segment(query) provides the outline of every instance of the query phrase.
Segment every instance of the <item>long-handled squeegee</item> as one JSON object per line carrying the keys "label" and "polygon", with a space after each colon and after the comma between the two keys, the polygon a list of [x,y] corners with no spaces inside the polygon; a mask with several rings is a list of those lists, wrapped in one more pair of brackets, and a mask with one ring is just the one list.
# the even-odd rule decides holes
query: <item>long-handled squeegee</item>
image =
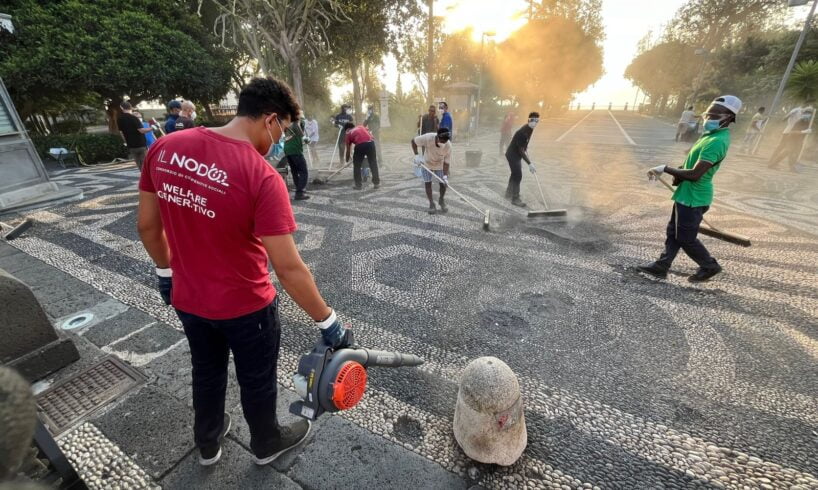
{"label": "long-handled squeegee", "polygon": [[[313,180],[312,184],[317,185],[321,185],[326,183],[333,177],[349,166],[349,164],[345,165],[342,165],[341,168],[334,172],[324,179],[317,177]],[[325,171],[331,171],[333,166],[334,159],[338,151],[338,143],[340,139],[343,128],[341,127],[338,132],[333,151],[329,164],[329,165]],[[339,164],[343,158],[343,155],[339,155]]]}
{"label": "long-handled squeegee", "polygon": [[483,230],[488,232],[490,225],[490,209],[483,211],[470,200],[460,193],[449,184],[442,179],[436,174],[423,164],[420,164],[421,167],[431,174],[434,178],[447,187],[457,195],[468,204],[480,213],[484,217],[483,224]]}
{"label": "long-handled squeegee", "polygon": [[4,234],[3,237],[6,240],[12,240],[18,237],[32,226],[34,222],[31,219],[27,218],[15,225],[13,225],[6,223],[0,222],[0,234],[4,228],[10,228],[10,231]]}
{"label": "long-handled squeegee", "polygon": [[[704,218],[702,219],[706,225],[700,225],[699,231],[703,234],[718,239],[746,247],[750,247],[752,245],[749,237],[742,235],[721,230],[715,227]],[[675,192],[674,188],[664,180],[662,176],[656,176],[661,183],[671,192]]]}
{"label": "long-handled squeegee", "polygon": [[352,161],[348,162],[340,168],[335,171],[324,179],[317,177],[311,182],[315,185],[320,185],[325,184],[332,178],[348,167],[353,163]]}
{"label": "long-handled squeegee", "polygon": [[548,209],[548,205],[544,196],[543,190],[540,183],[538,176],[535,171],[534,174],[542,201],[545,209],[536,211],[529,211],[527,215],[528,218],[538,217],[567,216],[567,210],[563,209]]}

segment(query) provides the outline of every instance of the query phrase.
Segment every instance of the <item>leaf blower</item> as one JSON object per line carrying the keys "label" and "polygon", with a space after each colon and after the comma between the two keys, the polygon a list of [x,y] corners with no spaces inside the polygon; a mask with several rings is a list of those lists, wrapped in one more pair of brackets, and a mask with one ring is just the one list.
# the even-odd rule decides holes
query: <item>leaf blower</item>
{"label": "leaf blower", "polygon": [[384,367],[418,366],[425,362],[420,358],[410,354],[365,349],[354,344],[351,330],[347,330],[344,344],[350,346],[337,349],[333,349],[322,340],[315,344],[312,351],[300,358],[297,371],[293,377],[294,389],[302,400],[292,403],[289,412],[313,421],[326,412],[336,412],[354,407],[362,398],[366,388],[367,368],[375,366]]}

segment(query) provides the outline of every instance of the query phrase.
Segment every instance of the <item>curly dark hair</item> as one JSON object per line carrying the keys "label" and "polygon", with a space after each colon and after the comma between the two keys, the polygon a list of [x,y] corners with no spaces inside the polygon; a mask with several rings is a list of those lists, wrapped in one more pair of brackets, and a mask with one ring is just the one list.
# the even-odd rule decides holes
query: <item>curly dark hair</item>
{"label": "curly dark hair", "polygon": [[290,120],[294,122],[298,120],[300,108],[290,87],[284,82],[272,77],[258,77],[253,79],[240,92],[237,110],[237,115],[256,119],[266,114],[276,113],[280,117],[285,119],[288,115]]}
{"label": "curly dark hair", "polygon": [[539,112],[530,112],[528,116],[529,120],[531,118],[540,118],[540,116]]}

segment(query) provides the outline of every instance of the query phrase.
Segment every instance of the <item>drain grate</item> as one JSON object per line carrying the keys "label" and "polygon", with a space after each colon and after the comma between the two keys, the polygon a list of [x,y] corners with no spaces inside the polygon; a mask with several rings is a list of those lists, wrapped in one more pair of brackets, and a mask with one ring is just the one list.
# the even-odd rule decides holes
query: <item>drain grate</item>
{"label": "drain grate", "polygon": [[112,400],[144,382],[143,376],[114,357],[107,357],[95,365],[65,380],[37,396],[37,402],[43,421],[54,436],[58,435]]}

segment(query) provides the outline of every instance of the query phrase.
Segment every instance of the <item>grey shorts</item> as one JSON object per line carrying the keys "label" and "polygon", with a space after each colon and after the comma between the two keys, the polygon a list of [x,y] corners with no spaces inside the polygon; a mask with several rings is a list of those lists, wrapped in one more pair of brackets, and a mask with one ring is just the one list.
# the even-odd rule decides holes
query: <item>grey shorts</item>
{"label": "grey shorts", "polygon": [[[432,176],[430,172],[425,169],[422,169],[422,178],[425,183],[429,183],[435,181],[440,182]],[[443,170],[431,170],[442,180],[445,175]]]}

